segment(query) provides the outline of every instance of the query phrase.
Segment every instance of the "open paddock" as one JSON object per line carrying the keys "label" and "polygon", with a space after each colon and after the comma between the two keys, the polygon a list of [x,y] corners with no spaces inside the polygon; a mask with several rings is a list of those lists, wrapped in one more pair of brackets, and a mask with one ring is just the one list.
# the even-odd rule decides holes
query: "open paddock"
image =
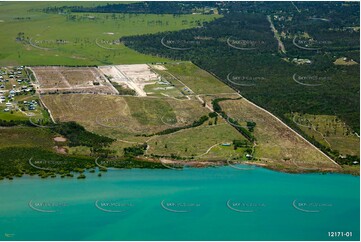
{"label": "open paddock", "polygon": [[167,71],[159,71],[167,73],[177,81],[184,85],[186,87],[186,91],[190,89],[194,94],[213,94],[230,93],[234,93],[234,90],[229,87],[212,75],[206,71],[201,69],[197,66],[190,62],[180,62],[178,63],[169,63],[163,66],[167,67]]}
{"label": "open paddock", "polygon": [[232,127],[224,122],[220,121],[218,125],[211,125],[205,124],[195,128],[179,131],[179,132],[163,136],[156,137],[148,143],[150,147],[147,153],[149,155],[166,155],[173,154],[177,156],[184,157],[193,158],[197,160],[212,160],[216,161],[223,160],[223,161],[232,156],[242,156],[243,153],[241,149],[235,150],[234,151],[233,146],[226,147],[221,144],[227,143],[231,143],[235,140],[244,140],[246,139]]}
{"label": "open paddock", "polygon": [[38,89],[37,89],[40,94],[53,93],[95,93],[114,94],[118,94],[118,92],[97,68],[93,67],[79,67],[75,68],[71,67],[33,67],[31,68],[38,82]]}
{"label": "open paddock", "polygon": [[123,73],[129,78],[135,81],[140,83],[149,81],[153,81],[158,79],[158,75],[155,73],[151,71],[150,67],[146,64],[135,64],[131,65],[117,65],[115,66],[119,71]]}

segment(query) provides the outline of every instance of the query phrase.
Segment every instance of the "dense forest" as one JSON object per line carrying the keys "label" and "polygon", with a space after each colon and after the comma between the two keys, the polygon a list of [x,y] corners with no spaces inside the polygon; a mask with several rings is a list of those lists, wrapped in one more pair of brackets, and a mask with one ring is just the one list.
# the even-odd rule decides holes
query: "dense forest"
{"label": "dense forest", "polygon": [[130,4],[108,3],[105,5],[101,5],[94,7],[73,6],[53,7],[49,7],[42,10],[47,13],[69,12],[83,12],[104,13],[108,13],[149,14],[190,14],[196,11],[200,13],[208,14],[212,14],[214,12],[209,10],[209,8],[217,8],[217,2],[181,2],[164,1],[160,2],[137,2]]}

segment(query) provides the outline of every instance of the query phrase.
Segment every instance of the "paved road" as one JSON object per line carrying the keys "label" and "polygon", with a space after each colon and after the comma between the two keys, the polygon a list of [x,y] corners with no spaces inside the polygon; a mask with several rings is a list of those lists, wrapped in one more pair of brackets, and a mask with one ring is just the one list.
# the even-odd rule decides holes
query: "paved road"
{"label": "paved road", "polygon": [[268,14],[267,19],[270,23],[270,26],[274,34],[274,35],[278,42],[278,47],[281,51],[281,52],[285,54],[286,52],[286,50],[282,41],[281,40],[277,30],[274,25],[273,23],[270,14],[269,16]]}

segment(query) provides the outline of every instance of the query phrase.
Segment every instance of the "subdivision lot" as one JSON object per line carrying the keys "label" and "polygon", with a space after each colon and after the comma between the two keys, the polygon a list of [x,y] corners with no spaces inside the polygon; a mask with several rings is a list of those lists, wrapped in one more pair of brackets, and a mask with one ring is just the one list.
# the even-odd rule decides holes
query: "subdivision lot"
{"label": "subdivision lot", "polygon": [[118,92],[97,68],[91,67],[81,67],[77,68],[69,67],[56,67],[33,67],[31,68],[39,84],[37,90],[40,94],[49,93],[97,93],[114,94],[118,94]]}
{"label": "subdivision lot", "polygon": [[126,86],[131,89],[135,90],[138,96],[145,96],[147,95],[143,88],[147,85],[155,84],[159,77],[156,73],[152,72],[150,68],[147,64],[134,64],[132,65],[125,65],[103,66],[99,67],[99,70],[105,75],[106,75],[109,80],[123,86]]}

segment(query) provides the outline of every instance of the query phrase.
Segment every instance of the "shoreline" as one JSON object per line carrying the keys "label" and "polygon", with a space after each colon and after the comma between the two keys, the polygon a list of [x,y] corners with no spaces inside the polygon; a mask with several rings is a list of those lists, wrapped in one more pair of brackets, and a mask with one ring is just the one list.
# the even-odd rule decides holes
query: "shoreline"
{"label": "shoreline", "polygon": [[[40,165],[35,165],[30,162],[31,159],[25,161],[23,156],[16,164],[6,163],[1,164],[3,172],[0,173],[0,180],[12,180],[16,177],[21,177],[24,175],[36,176],[40,178],[58,178],[73,177],[78,179],[82,179],[86,178],[84,173],[96,173],[100,177],[109,170],[142,169],[166,169],[181,170],[184,168],[205,168],[229,166],[235,169],[242,170],[250,170],[256,167],[264,168],[275,171],[289,174],[326,173],[331,173],[348,174],[360,177],[360,165],[343,165],[339,167],[314,163],[307,163],[305,168],[291,161],[280,161],[260,159],[242,161],[222,159],[208,160],[194,160],[190,159],[186,160],[178,160],[170,158],[154,158],[141,156],[117,158],[102,158],[98,162],[98,157],[86,157],[66,156],[66,162],[61,154],[60,156],[54,155],[50,150],[46,152],[48,161],[41,159],[38,161]],[[30,150],[26,149],[20,150],[20,154],[27,154],[31,157],[35,157],[39,150]],[[5,151],[4,156],[14,155],[14,150],[10,148]],[[320,165],[318,167],[311,165]],[[6,171],[10,169],[13,171]]]}
{"label": "shoreline", "polygon": [[82,172],[77,171],[77,169],[74,169],[69,172],[70,175],[65,176],[59,173],[55,172],[50,175],[43,177],[42,172],[36,173],[23,173],[21,176],[15,175],[11,177],[0,177],[0,184],[2,180],[12,181],[16,178],[20,178],[24,176],[32,177],[36,177],[41,179],[50,178],[60,178],[62,179],[67,178],[71,178],[80,179],[84,180],[87,177],[83,174],[89,174],[97,172],[100,179],[104,173],[105,175],[108,171],[138,169],[154,170],[157,169],[184,170],[184,168],[198,169],[203,168],[234,167],[232,169],[245,170],[254,170],[251,168],[246,168],[242,167],[239,168],[235,165],[245,165],[251,167],[264,168],[272,171],[289,174],[311,174],[315,173],[322,174],[339,174],[350,175],[360,177],[360,170],[352,169],[351,170],[347,169],[317,168],[313,169],[303,169],[292,167],[282,167],[275,165],[268,164],[249,161],[238,163],[230,164],[226,162],[222,161],[182,161],[168,160],[167,158],[166,162],[156,161],[155,160],[151,161],[148,160],[147,162],[160,164],[164,167],[157,167],[153,168],[149,167],[128,167],[124,168],[108,167],[105,169],[96,166],[96,167],[83,170]]}
{"label": "shoreline", "polygon": [[[329,168],[331,167],[323,168],[318,167],[312,168],[302,168],[295,166],[286,166],[281,163],[276,163],[271,162],[269,163],[253,161],[245,161],[241,162],[238,162],[231,165],[243,165],[256,166],[262,168],[268,169],[279,172],[291,174],[298,174],[319,173],[323,173],[348,174],[356,176],[360,176],[360,166],[351,166],[345,167],[340,165],[341,168]],[[163,158],[158,161],[151,161],[154,162],[158,162],[164,165],[170,165],[186,167],[197,168],[217,167],[224,166],[230,166],[230,164],[225,161],[186,161],[166,159]],[[345,169],[352,167],[354,169]]]}

